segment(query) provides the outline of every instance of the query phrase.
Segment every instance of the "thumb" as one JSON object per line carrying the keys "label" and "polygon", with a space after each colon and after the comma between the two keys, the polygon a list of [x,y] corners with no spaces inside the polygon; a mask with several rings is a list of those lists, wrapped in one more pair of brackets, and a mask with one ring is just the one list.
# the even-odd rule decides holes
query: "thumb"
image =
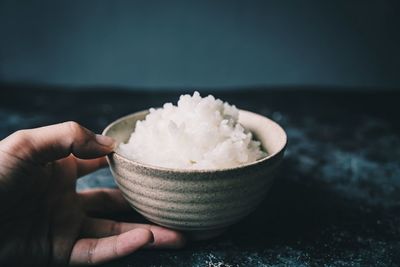
{"label": "thumb", "polygon": [[116,142],[110,137],[97,135],[75,122],[67,122],[58,124],[32,129],[18,131],[5,139],[1,143],[1,149],[24,160],[30,160],[36,163],[44,163],[57,160],[66,157],[72,153],[78,158],[87,159],[100,157],[112,152],[115,147]]}

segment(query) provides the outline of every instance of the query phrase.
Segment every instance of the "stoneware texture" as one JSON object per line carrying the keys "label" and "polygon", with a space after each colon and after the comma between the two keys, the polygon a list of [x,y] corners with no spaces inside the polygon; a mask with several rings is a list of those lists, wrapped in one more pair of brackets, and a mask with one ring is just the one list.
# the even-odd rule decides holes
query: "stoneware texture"
{"label": "stoneware texture", "polygon": [[[205,239],[213,237],[223,232],[226,227],[238,221],[255,209],[267,193],[272,183],[275,170],[282,160],[287,140],[285,131],[275,122],[263,116],[248,111],[240,110],[239,115],[239,122],[247,129],[251,131],[262,144],[264,150],[268,151],[268,156],[252,163],[231,168],[208,170],[195,170],[173,169],[148,165],[131,160],[116,152],[110,154],[108,158],[111,170],[117,184],[132,207],[152,222],[170,228],[187,232],[194,239]],[[111,124],[103,131],[104,135],[111,136],[119,142],[127,142],[134,128],[136,121],[144,119],[148,111],[142,111],[121,118]]]}

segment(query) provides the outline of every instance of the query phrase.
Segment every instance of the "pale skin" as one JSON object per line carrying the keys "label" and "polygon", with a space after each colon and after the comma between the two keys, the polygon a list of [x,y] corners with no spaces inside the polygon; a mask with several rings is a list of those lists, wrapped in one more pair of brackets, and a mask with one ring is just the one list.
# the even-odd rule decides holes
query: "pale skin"
{"label": "pale skin", "polygon": [[118,189],[94,189],[82,192],[75,192],[76,179],[107,165],[105,155],[111,153],[115,147],[115,141],[108,137],[96,135],[73,121],[39,128],[19,131],[0,141],[0,266],[34,266],[97,265],[130,254],[142,248],[181,248],[185,242],[184,237],[178,232],[153,225],[122,222],[105,219],[96,218],[97,214],[121,212],[131,209]]}

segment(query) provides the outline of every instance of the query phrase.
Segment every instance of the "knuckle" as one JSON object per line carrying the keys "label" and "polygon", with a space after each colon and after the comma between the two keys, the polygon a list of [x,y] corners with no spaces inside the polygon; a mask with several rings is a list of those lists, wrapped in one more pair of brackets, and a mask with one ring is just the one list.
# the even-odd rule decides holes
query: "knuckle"
{"label": "knuckle", "polygon": [[95,262],[94,263],[94,258],[96,251],[96,249],[98,245],[98,239],[94,239],[94,240],[90,242],[88,249],[88,253],[87,258],[88,258],[87,263],[90,264],[94,264]]}
{"label": "knuckle", "polygon": [[73,133],[74,134],[78,134],[76,133],[81,134],[83,130],[83,129],[81,125],[74,121],[69,121],[64,124],[68,127],[69,131]]}
{"label": "knuckle", "polygon": [[14,146],[28,147],[30,145],[30,141],[29,134],[28,130],[19,130],[15,132],[10,136],[11,145]]}
{"label": "knuckle", "polygon": [[69,143],[82,144],[84,144],[88,142],[89,137],[87,133],[81,125],[74,121],[69,121],[65,123],[68,133],[67,140],[69,140]]}
{"label": "knuckle", "polygon": [[19,139],[25,138],[27,134],[27,130],[19,130],[15,132],[12,135],[14,138]]}
{"label": "knuckle", "polygon": [[26,160],[31,159],[33,153],[37,152],[37,148],[35,144],[35,139],[31,132],[33,130],[18,130],[12,134],[2,141],[1,146],[1,151],[5,152],[18,158],[21,160]]}

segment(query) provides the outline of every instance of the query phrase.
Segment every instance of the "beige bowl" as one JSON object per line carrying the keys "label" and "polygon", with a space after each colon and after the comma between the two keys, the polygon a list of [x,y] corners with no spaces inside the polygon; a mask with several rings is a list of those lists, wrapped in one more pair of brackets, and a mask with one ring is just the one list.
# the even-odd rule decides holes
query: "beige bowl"
{"label": "beige bowl", "polygon": [[[263,148],[268,152],[268,156],[252,163],[231,168],[208,170],[196,170],[174,169],[154,166],[141,163],[129,159],[116,152],[109,155],[109,162],[111,170],[117,184],[125,197],[132,207],[149,220],[157,224],[186,232],[194,239],[205,239],[213,237],[221,233],[226,227],[235,223],[253,211],[265,196],[273,180],[273,172],[282,160],[287,140],[284,130],[275,122],[263,116],[247,111],[239,110],[239,122],[247,129],[251,131],[262,144]],[[149,111],[142,111],[121,118],[112,123],[104,130],[103,134],[114,138],[119,142],[127,142],[134,129],[136,121],[144,119]]]}

